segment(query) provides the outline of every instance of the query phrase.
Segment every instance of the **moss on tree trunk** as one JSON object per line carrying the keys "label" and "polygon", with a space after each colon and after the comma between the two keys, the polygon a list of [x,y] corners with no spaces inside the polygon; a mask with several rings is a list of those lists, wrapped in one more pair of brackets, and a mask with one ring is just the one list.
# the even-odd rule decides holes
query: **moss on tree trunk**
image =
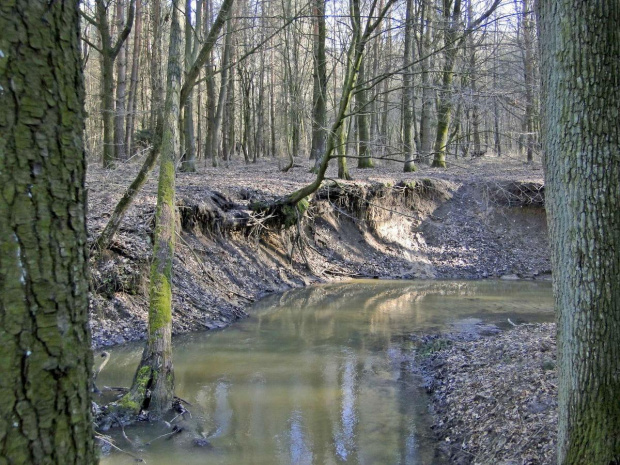
{"label": "moss on tree trunk", "polygon": [[2,2],[0,9],[0,163],[0,464],[64,464],[87,465],[96,463],[91,420],[90,378],[92,363],[88,325],[88,280],[85,217],[85,157],[82,140],[84,123],[82,74],[79,34],[79,13],[77,3],[22,0],[18,2]]}
{"label": "moss on tree trunk", "polygon": [[140,410],[147,410],[156,417],[161,415],[171,408],[174,395],[174,383],[171,340],[172,316],[172,266],[174,255],[176,218],[175,195],[175,159],[180,149],[179,119],[180,115],[181,65],[180,59],[181,41],[181,30],[178,10],[180,0],[175,0],[172,7],[170,42],[167,77],[167,89],[164,110],[164,118],[157,205],[155,220],[154,247],[150,273],[150,290],[148,336],[146,345],[130,391],[119,402],[120,407],[137,414]]}
{"label": "moss on tree trunk", "polygon": [[552,253],[555,302],[558,325],[559,411],[558,464],[620,464],[620,279],[620,137],[620,4],[618,0],[585,2],[540,0],[538,4],[541,49],[544,137],[546,180],[546,198]]}

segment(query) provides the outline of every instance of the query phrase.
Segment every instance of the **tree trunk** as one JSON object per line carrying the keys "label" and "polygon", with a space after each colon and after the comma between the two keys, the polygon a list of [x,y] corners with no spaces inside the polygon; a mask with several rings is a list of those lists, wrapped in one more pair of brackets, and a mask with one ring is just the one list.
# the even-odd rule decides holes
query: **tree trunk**
{"label": "tree trunk", "polygon": [[433,23],[434,17],[432,7],[432,0],[423,0],[422,10],[423,26],[423,38],[421,41],[421,50],[420,55],[423,59],[420,63],[422,88],[422,102],[420,120],[420,136],[419,134],[420,146],[419,148],[420,156],[428,164],[432,150],[433,107],[435,98],[435,93],[432,87],[431,70],[431,54]]}
{"label": "tree trunk", "polygon": [[405,39],[403,62],[404,67],[403,72],[402,116],[403,124],[403,144],[402,149],[405,159],[404,168],[404,172],[412,172],[416,170],[414,159],[415,150],[413,138],[413,127],[412,96],[413,92],[411,68],[407,65],[412,61],[413,21],[413,0],[406,0]]}
{"label": "tree trunk", "polygon": [[[434,149],[434,154],[432,166],[437,167],[446,168],[446,163],[445,159],[447,148],[448,138],[452,109],[452,84],[454,73],[454,68],[458,51],[456,41],[459,29],[461,9],[461,0],[447,0],[443,0],[444,20],[446,24],[446,29],[444,33],[445,51],[444,64],[442,72],[442,83],[438,101],[437,120],[437,128]],[[453,1],[454,1],[453,12],[450,12]]]}
{"label": "tree trunk", "polygon": [[152,0],[152,21],[153,35],[151,65],[151,108],[152,112],[150,129],[154,135],[159,134],[163,116],[163,96],[164,92],[162,74],[162,35],[161,0]]}
{"label": "tree trunk", "polygon": [[220,136],[225,106],[226,108],[228,85],[229,87],[229,81],[228,76],[231,59],[232,37],[233,32],[230,16],[227,20],[226,34],[222,62],[221,66],[222,70],[221,75],[221,83],[218,98],[217,107],[213,123],[213,128],[210,151],[214,155],[219,153],[220,141]]}
{"label": "tree trunk", "polygon": [[619,0],[586,2],[539,0],[538,5],[543,94],[546,197],[552,254],[555,302],[558,326],[559,411],[558,464],[620,464],[620,302],[620,206],[618,192],[620,184],[620,85],[620,4]]}
{"label": "tree trunk", "polygon": [[526,145],[527,161],[532,163],[533,157],[535,136],[534,133],[535,129],[534,118],[534,98],[533,94],[534,82],[534,65],[533,61],[534,35],[534,30],[532,4],[531,0],[523,0],[523,54],[524,79],[525,91],[525,106],[524,124]]}
{"label": "tree trunk", "polygon": [[175,194],[175,161],[180,148],[180,135],[179,126],[181,77],[182,73],[181,52],[181,28],[179,14],[180,0],[173,0],[171,15],[171,25],[163,131],[157,203],[155,218],[154,244],[150,275],[150,288],[148,334],[147,342],[130,390],[119,402],[120,406],[134,412],[147,410],[157,418],[171,408],[174,392],[174,377],[172,361],[171,331],[172,327],[172,265],[174,256],[176,217]]}
{"label": "tree trunk", "polygon": [[[185,150],[180,168],[181,172],[196,172],[196,149],[194,129],[194,120],[193,115],[194,111],[193,98],[193,91],[189,91],[183,110],[183,116],[184,146],[181,148]],[[194,29],[192,26],[192,0],[186,0],[185,9],[185,70],[188,71],[192,66],[194,58],[193,48],[194,38]]]}
{"label": "tree trunk", "polygon": [[[127,55],[125,41],[123,41],[116,58],[117,74],[116,97],[116,107],[114,113],[114,156],[116,160],[125,161],[127,156],[125,141],[126,96]],[[125,4],[124,0],[117,0],[116,15],[117,31],[121,32],[125,19]]]}
{"label": "tree trunk", "polygon": [[85,180],[86,164],[82,138],[84,126],[82,64],[79,36],[79,12],[77,3],[22,0],[2,4],[0,16],[2,51],[0,62],[0,197],[0,414],[0,462],[4,464],[61,464],[88,465],[97,463],[92,431],[90,381],[92,362],[88,321],[88,284]]}
{"label": "tree trunk", "polygon": [[315,13],[313,43],[313,63],[314,67],[313,78],[313,98],[312,121],[312,140],[311,144],[310,159],[315,159],[315,170],[320,164],[320,157],[325,153],[327,114],[327,66],[325,45],[326,37],[325,4],[325,0],[314,0],[313,8]]}
{"label": "tree trunk", "polygon": [[[108,18],[108,4],[103,0],[96,0],[96,22],[90,19],[97,27],[100,34],[101,44],[99,51],[102,57],[101,82],[101,108],[104,132],[103,149],[103,166],[111,169],[114,165],[115,158],[118,154],[115,149],[115,132],[114,128],[115,120],[114,91],[114,63],[124,44],[132,28],[135,8],[134,0],[130,0],[128,17],[122,32],[119,25],[118,37],[113,45]],[[124,148],[124,136],[121,144]],[[124,133],[124,125],[120,131]]]}
{"label": "tree trunk", "polygon": [[126,126],[126,149],[128,156],[132,155],[133,150],[132,146],[133,142],[133,136],[135,129],[135,122],[137,107],[137,93],[139,74],[139,69],[142,33],[142,0],[136,0],[136,16],[134,30],[134,43],[132,61],[132,65],[130,81],[130,86],[128,98]]}

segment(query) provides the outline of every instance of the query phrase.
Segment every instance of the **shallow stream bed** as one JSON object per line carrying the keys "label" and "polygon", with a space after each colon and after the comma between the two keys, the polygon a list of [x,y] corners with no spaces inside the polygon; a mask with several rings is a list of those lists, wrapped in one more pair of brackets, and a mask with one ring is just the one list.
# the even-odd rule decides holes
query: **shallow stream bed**
{"label": "shallow stream bed", "polygon": [[[161,439],[146,444],[165,431],[158,426],[140,425],[124,429],[131,445],[118,432],[112,433],[118,446],[142,457],[149,464],[340,464],[441,464],[435,456],[436,444],[430,429],[426,395],[413,365],[411,333],[434,333],[446,330],[475,332],[480,323],[508,327],[508,319],[515,323],[548,321],[552,319],[551,283],[515,281],[385,281],[369,280],[310,287],[264,298],[249,311],[251,317],[223,330],[192,334],[174,339],[174,362],[176,378],[176,394],[190,403],[191,417],[181,421],[184,432],[169,439]],[[111,361],[98,379],[98,386],[129,386],[141,353],[141,343],[113,348]],[[113,451],[101,458],[104,465],[136,463],[131,457]],[[206,438],[208,446],[198,447],[195,438]]]}

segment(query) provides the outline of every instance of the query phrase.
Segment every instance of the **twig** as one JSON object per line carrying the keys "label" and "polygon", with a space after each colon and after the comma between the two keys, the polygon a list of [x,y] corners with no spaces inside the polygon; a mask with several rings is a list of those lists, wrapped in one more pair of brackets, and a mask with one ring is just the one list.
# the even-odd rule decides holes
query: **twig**
{"label": "twig", "polygon": [[99,433],[95,433],[95,438],[96,438],[109,445],[116,450],[120,452],[130,456],[131,457],[136,461],[142,463],[146,463],[146,461],[140,457],[133,454],[122,449],[114,444],[112,439],[108,436],[103,435]]}
{"label": "twig", "polygon": [[175,425],[172,431],[159,436],[150,441],[151,442],[146,443],[146,445],[150,445],[155,441],[164,438],[168,438],[173,436],[173,435],[181,433],[184,429]]}

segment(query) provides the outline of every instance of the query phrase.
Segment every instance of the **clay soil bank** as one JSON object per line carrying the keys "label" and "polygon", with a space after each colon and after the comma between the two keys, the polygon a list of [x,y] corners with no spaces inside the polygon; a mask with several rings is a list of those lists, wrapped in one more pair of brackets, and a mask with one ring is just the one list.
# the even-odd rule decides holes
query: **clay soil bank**
{"label": "clay soil bank", "polygon": [[[273,159],[250,165],[234,162],[229,168],[200,168],[199,173],[177,175],[178,231],[174,264],[173,331],[177,333],[223,327],[245,316],[252,302],[264,295],[314,283],[365,277],[399,279],[550,279],[550,269],[541,166],[511,159],[482,158],[441,170],[422,167],[415,173],[401,173],[402,165],[385,164],[373,170],[351,169],[354,181],[328,180],[310,200],[310,206],[300,226],[285,230],[266,229],[262,218],[251,213],[250,202],[274,199],[307,184],[314,178],[303,160],[288,173],[281,173]],[[420,340],[419,365],[425,375],[435,420],[434,427],[443,454],[450,463],[465,464],[475,463],[536,464],[553,462],[555,427],[555,372],[553,328],[549,325],[523,327],[497,334],[492,328],[481,328],[474,338],[461,334],[427,335]],[[156,171],[129,211],[109,250],[92,262],[91,323],[94,347],[104,347],[145,337],[148,303],[148,266],[150,258],[156,196]],[[138,164],[126,164],[112,171],[91,167],[88,173],[89,203],[88,224],[91,242],[106,224],[109,214],[139,168]]]}
{"label": "clay soil bank", "polygon": [[[416,173],[401,173],[402,165],[386,163],[372,170],[350,169],[354,180],[341,183],[331,171],[323,187],[310,200],[310,206],[300,226],[284,230],[266,229],[261,218],[250,211],[250,202],[278,198],[312,181],[309,165],[301,159],[289,173],[282,173],[273,159],[264,159],[249,165],[234,161],[229,167],[199,169],[199,173],[177,175],[178,231],[174,264],[173,331],[177,333],[223,327],[244,316],[249,304],[266,294],[325,281],[367,277],[399,279],[476,279],[487,278],[520,279],[548,279],[550,272],[544,204],[544,190],[541,166],[507,158],[483,158],[464,161],[445,170],[422,167]],[[156,198],[156,171],[129,210],[109,250],[92,261],[91,323],[94,348],[144,338],[148,305],[148,274]],[[87,179],[89,198],[88,227],[91,241],[102,230],[112,209],[139,169],[139,162],[123,165],[112,171],[90,166]]]}

